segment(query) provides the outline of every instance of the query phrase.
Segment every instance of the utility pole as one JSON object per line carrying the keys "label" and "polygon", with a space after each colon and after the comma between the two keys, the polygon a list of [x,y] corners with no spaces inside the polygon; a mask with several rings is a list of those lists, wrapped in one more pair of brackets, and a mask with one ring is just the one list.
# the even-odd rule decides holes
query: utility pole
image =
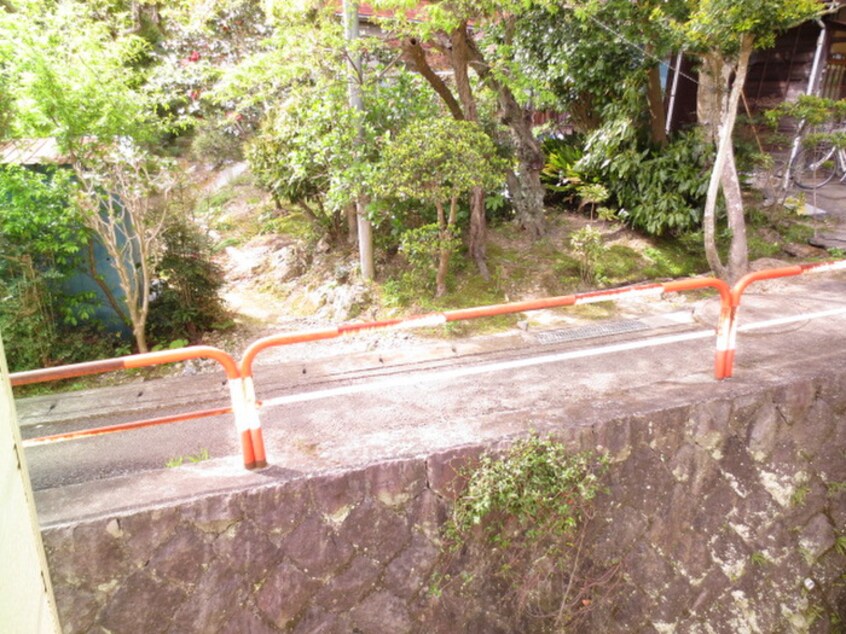
{"label": "utility pole", "polygon": [[[367,217],[366,211],[367,201],[366,197],[360,197],[356,202],[357,229],[361,275],[366,280],[373,280],[375,272],[374,268],[372,226]],[[351,49],[349,58],[350,64],[348,79],[349,106],[363,114],[364,109],[361,90],[362,64],[361,54]],[[353,44],[350,48],[354,50],[354,43],[359,37],[359,18],[358,13],[359,5],[358,0],[343,0],[345,37],[347,42]],[[361,122],[358,126],[359,139],[362,138]]]}

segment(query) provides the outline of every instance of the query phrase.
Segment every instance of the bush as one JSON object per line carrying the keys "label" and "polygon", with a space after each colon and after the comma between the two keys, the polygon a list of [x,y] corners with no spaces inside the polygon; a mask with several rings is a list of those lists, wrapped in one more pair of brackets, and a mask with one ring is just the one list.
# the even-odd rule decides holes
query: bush
{"label": "bush", "polygon": [[157,269],[157,284],[153,290],[155,298],[151,305],[148,321],[148,332],[151,339],[160,344],[183,338],[196,343],[204,332],[210,330],[225,317],[225,310],[218,294],[224,280],[222,269],[212,261],[212,245],[206,235],[188,218],[181,216],[172,221],[163,232],[164,253]]}
{"label": "bush", "polygon": [[618,120],[605,126],[587,139],[584,157],[573,167],[585,181],[603,183],[619,211],[619,217],[635,227],[653,235],[688,232],[697,229],[701,223],[701,212],[707,190],[712,149],[697,130],[681,133],[664,147],[644,146],[638,142],[634,128],[626,122]]}
{"label": "bush", "polygon": [[[540,617],[543,631],[570,631],[587,612],[586,607],[599,601],[616,572],[616,567],[593,576],[580,549],[595,509],[595,499],[602,489],[602,479],[608,467],[608,457],[587,452],[574,454],[554,439],[532,436],[518,441],[502,456],[483,454],[476,467],[461,472],[467,483],[456,500],[443,532],[444,540],[441,557],[434,570],[430,591],[437,599],[446,594],[473,596],[493,586],[502,592],[500,599],[511,607],[517,625],[522,616]],[[592,601],[582,602],[582,597],[589,597]]]}

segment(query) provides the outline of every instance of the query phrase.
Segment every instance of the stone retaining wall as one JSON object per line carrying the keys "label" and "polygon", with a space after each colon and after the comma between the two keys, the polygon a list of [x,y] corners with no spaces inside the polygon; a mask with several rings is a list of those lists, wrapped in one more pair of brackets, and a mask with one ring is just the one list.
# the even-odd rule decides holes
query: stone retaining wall
{"label": "stone retaining wall", "polygon": [[[453,470],[487,448],[471,445],[431,456],[392,460],[361,469],[280,480],[270,486],[209,497],[182,504],[48,528],[42,531],[65,632],[351,633],[454,632],[525,632],[534,626],[502,613],[495,589],[474,601],[431,598],[429,576],[438,555],[438,534],[457,486]],[[580,632],[829,632],[846,608],[846,374],[828,375],[744,392],[736,397],[696,402],[554,431],[575,449],[603,447],[613,456],[608,493],[601,496],[585,550],[594,566],[621,565],[616,592],[600,596]]]}

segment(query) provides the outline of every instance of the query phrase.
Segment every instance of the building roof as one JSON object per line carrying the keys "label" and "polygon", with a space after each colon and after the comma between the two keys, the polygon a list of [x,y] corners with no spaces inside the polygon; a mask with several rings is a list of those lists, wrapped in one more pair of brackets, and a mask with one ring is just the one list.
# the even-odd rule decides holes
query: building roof
{"label": "building roof", "polygon": [[32,165],[47,164],[60,164],[69,162],[67,157],[63,155],[55,138],[43,138],[39,139],[14,139],[6,141],[0,141],[0,164]]}

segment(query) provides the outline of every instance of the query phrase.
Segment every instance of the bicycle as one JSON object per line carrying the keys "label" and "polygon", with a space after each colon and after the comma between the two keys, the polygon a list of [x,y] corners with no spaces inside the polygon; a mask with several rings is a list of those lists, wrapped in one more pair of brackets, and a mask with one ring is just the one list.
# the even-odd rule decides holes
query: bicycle
{"label": "bicycle", "polygon": [[790,172],[794,183],[801,189],[812,190],[818,189],[829,183],[835,176],[839,175],[839,182],[846,182],[846,148],[839,138],[844,135],[844,130],[838,130],[832,133],[807,135],[790,163]]}

